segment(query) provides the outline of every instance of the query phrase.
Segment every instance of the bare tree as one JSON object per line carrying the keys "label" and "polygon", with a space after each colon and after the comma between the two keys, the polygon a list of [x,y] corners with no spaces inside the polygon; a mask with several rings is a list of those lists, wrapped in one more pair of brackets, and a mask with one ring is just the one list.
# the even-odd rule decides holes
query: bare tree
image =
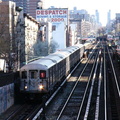
{"label": "bare tree", "polygon": [[50,44],[50,53],[54,53],[59,46],[56,42],[52,40]]}
{"label": "bare tree", "polygon": [[37,56],[46,56],[51,53],[53,53],[57,50],[55,49],[59,47],[59,46],[55,41],[51,41],[50,45],[49,46],[47,41],[42,42],[44,41],[39,41],[33,46],[34,50],[34,55]]}

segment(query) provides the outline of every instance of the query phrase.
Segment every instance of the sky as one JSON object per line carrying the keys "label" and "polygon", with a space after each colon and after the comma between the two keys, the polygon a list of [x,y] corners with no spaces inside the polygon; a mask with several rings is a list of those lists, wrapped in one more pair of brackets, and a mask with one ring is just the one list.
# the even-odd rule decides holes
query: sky
{"label": "sky", "polygon": [[95,10],[98,10],[99,14],[99,19],[101,20],[99,20],[102,24],[103,26],[106,25],[107,21],[107,13],[110,9],[111,11],[111,19],[114,19],[115,17],[115,13],[120,13],[120,7],[119,0],[43,0],[44,2],[44,7],[46,8],[50,8],[48,7],[53,6],[61,8],[69,8],[71,10],[75,7],[77,7],[78,10],[84,9],[88,11],[88,14],[95,15]]}

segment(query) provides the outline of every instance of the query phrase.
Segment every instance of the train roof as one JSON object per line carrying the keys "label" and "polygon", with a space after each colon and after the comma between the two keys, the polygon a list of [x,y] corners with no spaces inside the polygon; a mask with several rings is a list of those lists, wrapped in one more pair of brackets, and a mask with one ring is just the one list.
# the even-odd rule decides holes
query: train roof
{"label": "train roof", "polygon": [[75,51],[77,50],[81,47],[83,47],[83,45],[81,44],[75,44],[77,45],[71,46],[60,51],[58,51],[54,53],[49,55],[42,59],[48,59],[52,60],[52,61],[57,63],[65,58]]}
{"label": "train roof", "polygon": [[21,68],[21,70],[26,69],[42,69],[40,68],[44,69],[48,69],[54,65],[55,65],[55,62],[49,59],[42,59],[41,57],[41,59],[31,62]]}
{"label": "train roof", "polygon": [[82,44],[77,44],[73,46],[70,46],[70,49],[77,50],[85,45]]}
{"label": "train roof", "polygon": [[64,49],[51,54],[43,58],[41,58],[37,60],[31,62],[21,68],[21,70],[26,69],[40,69],[40,68],[44,69],[48,69],[57,63],[64,59],[77,50],[84,45],[80,44],[77,44],[73,46],[71,46],[69,47]]}
{"label": "train roof", "polygon": [[76,47],[80,48],[84,46],[83,44],[76,44],[72,47]]}
{"label": "train roof", "polygon": [[84,46],[81,44],[76,44],[76,45],[68,47],[65,49],[64,49],[60,51],[64,51],[68,53],[69,54],[70,54],[74,52]]}
{"label": "train roof", "polygon": [[66,58],[69,54],[68,54],[64,52],[58,51],[54,53],[47,56],[43,58],[41,58],[37,60],[31,62],[26,65],[24,65],[21,69],[21,70],[26,69],[32,69],[30,68],[35,69],[40,69],[38,68],[48,69],[60,61]]}
{"label": "train roof", "polygon": [[66,55],[59,52],[55,52],[57,53],[51,54],[42,59],[49,59],[56,63],[57,63],[66,58],[67,56]]}

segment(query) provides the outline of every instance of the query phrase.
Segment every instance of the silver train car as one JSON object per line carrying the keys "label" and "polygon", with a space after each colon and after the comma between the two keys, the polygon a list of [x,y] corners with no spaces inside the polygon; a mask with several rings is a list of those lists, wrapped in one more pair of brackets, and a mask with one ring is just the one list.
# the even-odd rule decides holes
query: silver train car
{"label": "silver train car", "polygon": [[20,71],[20,91],[25,94],[33,94],[48,93],[54,90],[57,85],[57,88],[62,81],[70,72],[75,65],[82,59],[85,49],[85,47],[89,45],[89,44],[84,45],[82,44],[78,44],[56,52],[45,57],[34,61],[29,63],[21,68]]}

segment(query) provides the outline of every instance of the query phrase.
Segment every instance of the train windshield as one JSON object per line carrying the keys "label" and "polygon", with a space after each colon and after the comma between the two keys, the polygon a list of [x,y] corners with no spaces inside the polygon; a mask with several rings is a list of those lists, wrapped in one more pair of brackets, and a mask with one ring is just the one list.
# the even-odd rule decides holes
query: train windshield
{"label": "train windshield", "polygon": [[36,70],[32,70],[28,72],[30,72],[30,78],[32,79],[36,79],[37,77],[37,75],[38,71]]}
{"label": "train windshield", "polygon": [[22,71],[22,79],[27,79],[27,71]]}

